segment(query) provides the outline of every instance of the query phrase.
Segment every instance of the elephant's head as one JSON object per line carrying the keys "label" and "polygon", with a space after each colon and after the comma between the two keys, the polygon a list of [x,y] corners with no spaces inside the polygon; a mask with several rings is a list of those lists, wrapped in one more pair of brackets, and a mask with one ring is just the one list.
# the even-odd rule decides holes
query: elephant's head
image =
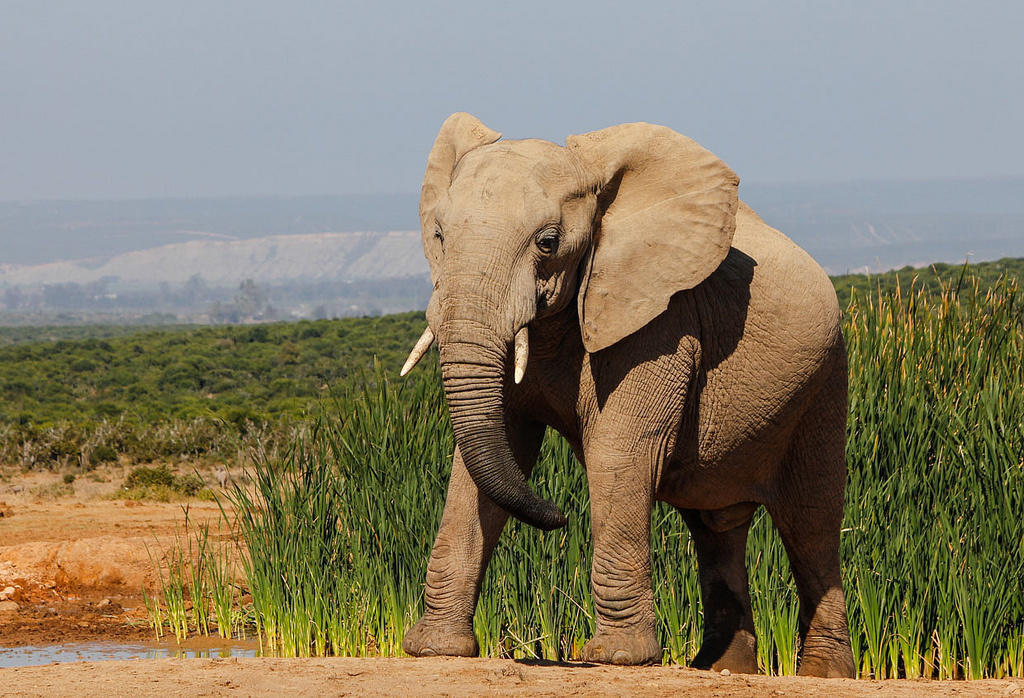
{"label": "elephant's head", "polygon": [[456,440],[470,474],[482,492],[518,519],[547,530],[566,523],[559,509],[530,490],[509,446],[504,416],[505,375],[513,366],[517,384],[526,370],[529,324],[535,319],[567,309],[575,299],[584,348],[596,353],[641,328],[666,309],[673,293],[695,286],[715,270],[728,253],[735,225],[738,179],[726,165],[695,142],[664,127],[641,123],[625,124],[567,139],[566,147],[542,140],[505,141],[470,114],[456,113],[444,122],[429,155],[420,200],[422,239],[435,289],[427,311],[428,327],[402,372],[408,372],[436,336],[440,347],[443,381]]}

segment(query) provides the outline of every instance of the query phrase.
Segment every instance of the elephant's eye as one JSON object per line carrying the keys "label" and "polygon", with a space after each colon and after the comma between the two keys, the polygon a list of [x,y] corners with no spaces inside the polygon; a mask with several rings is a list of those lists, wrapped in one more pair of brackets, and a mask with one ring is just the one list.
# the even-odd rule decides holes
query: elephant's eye
{"label": "elephant's eye", "polygon": [[543,254],[548,255],[554,254],[557,250],[559,245],[559,234],[557,230],[553,229],[545,229],[538,234],[535,241],[536,246]]}
{"label": "elephant's eye", "polygon": [[435,225],[434,236],[439,242],[443,244],[444,240],[443,233],[439,225]]}

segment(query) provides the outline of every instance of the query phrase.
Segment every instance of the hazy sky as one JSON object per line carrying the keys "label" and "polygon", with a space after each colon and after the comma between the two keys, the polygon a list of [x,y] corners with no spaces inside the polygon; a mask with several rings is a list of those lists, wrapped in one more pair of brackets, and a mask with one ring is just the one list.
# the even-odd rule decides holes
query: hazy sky
{"label": "hazy sky", "polygon": [[266,2],[99,0],[64,2],[0,0],[0,199],[409,192],[418,190],[427,151],[442,120],[452,111],[468,110],[508,137],[542,137],[562,142],[567,135],[636,119],[661,123],[693,137],[725,159],[747,181],[763,182],[1024,174],[1024,2],[779,1],[751,2],[557,2]]}

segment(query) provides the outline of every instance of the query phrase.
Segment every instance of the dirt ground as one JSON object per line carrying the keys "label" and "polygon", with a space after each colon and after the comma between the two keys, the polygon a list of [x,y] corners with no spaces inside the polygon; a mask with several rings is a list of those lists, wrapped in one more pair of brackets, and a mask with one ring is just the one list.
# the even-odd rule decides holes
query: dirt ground
{"label": "dirt ground", "polygon": [[859,696],[1024,696],[1024,680],[998,680],[970,682],[816,680],[793,677],[729,676],[677,667],[633,668],[488,659],[368,659],[346,658],[322,659],[245,659],[241,658],[106,662],[0,669],[0,694],[12,696],[91,695],[132,695],[143,689],[147,695],[333,695],[468,696],[491,695],[566,696],[634,695],[661,696],[684,694],[707,696],[791,696],[814,695]]}
{"label": "dirt ground", "polygon": [[[886,696],[950,695],[963,696],[1024,696],[1024,679],[972,682],[820,680],[715,674],[678,667],[630,668],[489,659],[312,659],[231,658],[225,659],[169,659],[90,662],[0,669],[0,696],[105,695],[137,695],[140,689],[151,695],[242,695],[265,694],[317,695],[529,695],[533,696],[626,695],[667,695],[683,692],[711,696],[799,695]],[[152,639],[139,589],[154,582],[154,562],[184,531],[184,505],[116,500],[109,498],[123,480],[123,470],[111,467],[94,480],[76,479],[73,495],[54,498],[47,494],[62,481],[58,475],[5,473],[0,482],[0,648],[94,640],[115,641],[144,641]],[[209,522],[215,540],[225,545],[229,539],[217,504],[192,502],[187,509],[192,526]]]}
{"label": "dirt ground", "polygon": [[[185,505],[110,499],[125,478],[121,468],[107,468],[96,474],[96,480],[79,477],[73,484],[74,494],[54,498],[50,493],[62,484],[61,476],[49,473],[32,473],[25,475],[8,470],[0,484],[0,598],[0,647],[86,640],[149,639],[152,634],[146,622],[141,590],[144,585],[153,588],[155,563],[185,530]],[[193,527],[208,522],[213,537],[223,543],[228,538],[217,503],[189,502],[187,515]]]}

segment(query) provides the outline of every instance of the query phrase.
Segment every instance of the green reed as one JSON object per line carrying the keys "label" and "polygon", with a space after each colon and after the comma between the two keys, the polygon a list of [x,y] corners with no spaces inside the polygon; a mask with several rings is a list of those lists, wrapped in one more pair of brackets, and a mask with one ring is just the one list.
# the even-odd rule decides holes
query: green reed
{"label": "green reed", "polygon": [[190,524],[188,508],[185,507],[184,533],[177,533],[161,561],[150,548],[149,552],[156,574],[156,593],[152,597],[143,587],[142,594],[149,621],[157,639],[161,639],[165,629],[173,633],[179,644],[191,634],[210,635],[215,631],[223,638],[246,637],[246,625],[251,625],[250,613],[244,608],[233,578],[232,551],[227,545],[216,546],[211,538],[209,524],[205,523],[193,529]]}
{"label": "green reed", "polygon": [[892,294],[851,302],[846,326],[851,369],[851,389],[848,446],[849,471],[843,555],[858,665],[863,675],[972,677],[1021,675],[1010,657],[1024,633],[1024,368],[1024,338],[1020,289],[1005,279],[986,291],[969,279],[950,282],[937,297],[898,288]]}
{"label": "green reed", "polygon": [[[844,318],[851,370],[846,513],[841,541],[854,659],[862,677],[975,677],[1024,676],[1024,324],[1020,289],[1005,279],[987,291],[960,278],[933,296],[912,288],[866,298],[854,296]],[[393,383],[378,365],[375,381],[340,388],[324,411],[333,416],[311,423],[286,450],[256,457],[253,485],[229,493],[245,555],[242,562],[257,634],[266,652],[288,655],[400,655],[402,636],[421,613],[426,566],[443,507],[453,445],[434,355],[410,380]],[[574,659],[595,628],[589,585],[591,542],[586,476],[563,440],[549,432],[531,480],[538,493],[557,502],[570,520],[565,529],[544,533],[513,521],[507,526],[484,580],[474,625],[483,655]],[[658,504],[652,516],[652,569],[659,628],[667,661],[687,662],[699,648],[703,622],[693,543],[674,509]],[[792,674],[796,669],[799,607],[785,552],[768,515],[759,510],[751,527],[747,555],[760,667],[770,674]]]}

